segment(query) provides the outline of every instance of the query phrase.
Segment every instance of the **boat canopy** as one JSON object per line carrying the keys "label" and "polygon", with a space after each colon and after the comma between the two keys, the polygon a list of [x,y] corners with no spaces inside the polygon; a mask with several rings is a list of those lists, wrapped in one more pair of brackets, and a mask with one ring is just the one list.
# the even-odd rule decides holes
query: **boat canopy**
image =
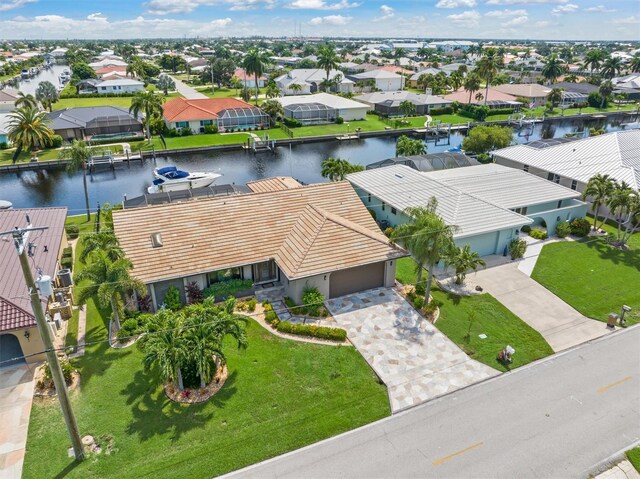
{"label": "boat canopy", "polygon": [[158,174],[163,175],[164,175],[169,172],[173,171],[177,171],[177,167],[175,166],[166,166],[168,167],[163,167],[158,169],[157,172]]}

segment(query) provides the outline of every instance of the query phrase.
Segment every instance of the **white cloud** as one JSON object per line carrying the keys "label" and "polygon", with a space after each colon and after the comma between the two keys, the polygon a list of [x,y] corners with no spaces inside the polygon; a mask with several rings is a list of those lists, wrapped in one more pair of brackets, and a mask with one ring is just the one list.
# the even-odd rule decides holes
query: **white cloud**
{"label": "white cloud", "polygon": [[87,20],[99,21],[107,21],[108,18],[106,16],[99,12],[95,13],[93,13],[88,15],[87,18]]}
{"label": "white cloud", "polygon": [[330,10],[337,10],[344,9],[360,7],[361,3],[355,2],[351,3],[347,0],[341,0],[336,3],[328,3],[324,0],[295,0],[286,6],[287,8],[296,9]]}
{"label": "white cloud", "polygon": [[226,18],[222,19],[219,19],[213,20],[209,23],[214,26],[220,28],[224,28],[231,24],[232,22],[231,18]]}
{"label": "white cloud", "polygon": [[564,5],[560,5],[551,11],[552,15],[560,15],[573,13],[577,12],[579,8],[578,5],[574,4],[568,4]]}
{"label": "white cloud", "polygon": [[516,26],[526,24],[528,21],[528,16],[524,15],[522,16],[516,17],[510,20],[505,22],[504,25],[506,27]]}
{"label": "white cloud", "polygon": [[437,8],[454,8],[469,7],[473,7],[477,5],[476,0],[440,0],[436,5]]}
{"label": "white cloud", "polygon": [[372,21],[377,22],[379,22],[391,19],[395,16],[395,12],[393,8],[389,6],[385,5],[381,5],[380,10],[381,16],[377,17]]}
{"label": "white cloud", "polygon": [[568,2],[568,0],[487,0],[486,5],[523,5],[532,4],[530,5],[539,4],[563,4]]}
{"label": "white cloud", "polygon": [[248,10],[258,8],[263,5],[267,8],[272,8],[275,0],[150,0],[144,4],[147,12],[153,15],[164,15],[190,13],[202,6],[225,6],[232,11],[237,11]]}
{"label": "white cloud", "polygon": [[523,9],[515,10],[503,9],[505,10],[497,10],[486,12],[485,16],[492,17],[505,18],[503,17],[520,16],[527,15],[527,11]]}
{"label": "white cloud", "polygon": [[618,25],[631,25],[640,24],[640,17],[632,16],[630,17],[622,18],[611,21],[610,23]]}
{"label": "white cloud", "polygon": [[466,11],[459,14],[454,14],[446,16],[453,23],[463,26],[478,26],[481,16],[478,11],[473,10],[471,11]]}
{"label": "white cloud", "polygon": [[0,0],[0,11],[7,11],[23,7],[27,4],[37,2],[37,0]]}
{"label": "white cloud", "polygon": [[616,12],[616,10],[614,9],[610,9],[606,7],[603,5],[597,5],[599,6],[590,7],[585,9],[584,11],[592,13],[609,13]]}
{"label": "white cloud", "polygon": [[330,16],[318,17],[312,18],[308,23],[311,25],[327,25],[338,26],[345,25],[351,21],[353,17],[349,17],[340,15],[328,15]]}

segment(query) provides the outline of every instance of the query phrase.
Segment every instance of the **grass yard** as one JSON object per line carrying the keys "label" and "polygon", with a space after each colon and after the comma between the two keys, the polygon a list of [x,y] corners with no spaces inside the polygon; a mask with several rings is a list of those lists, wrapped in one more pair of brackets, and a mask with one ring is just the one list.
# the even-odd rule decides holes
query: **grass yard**
{"label": "grass yard", "polygon": [[[58,110],[66,108],[102,106],[112,106],[124,108],[128,110],[131,104],[132,96],[126,96],[121,97],[115,96],[110,96],[112,97],[63,98],[53,104],[53,109]],[[177,93],[169,93],[165,98],[170,99],[179,96]]]}
{"label": "grass yard", "polygon": [[629,461],[638,472],[640,472],[640,447],[637,447],[626,451],[626,456]]}
{"label": "grass yard", "polygon": [[585,316],[605,322],[610,311],[620,314],[623,303],[630,306],[634,309],[625,316],[629,325],[640,322],[640,251],[638,245],[640,234],[636,233],[632,239],[632,250],[624,251],[611,247],[602,239],[586,239],[581,241],[553,243],[544,246],[532,275],[534,279],[558,296]]}
{"label": "grass yard", "polygon": [[[228,88],[215,88],[213,93],[211,89],[211,85],[206,86],[202,86],[194,87],[196,90],[210,98],[234,98],[239,97],[239,90]],[[252,93],[251,103],[253,103],[255,89],[253,88]]]}

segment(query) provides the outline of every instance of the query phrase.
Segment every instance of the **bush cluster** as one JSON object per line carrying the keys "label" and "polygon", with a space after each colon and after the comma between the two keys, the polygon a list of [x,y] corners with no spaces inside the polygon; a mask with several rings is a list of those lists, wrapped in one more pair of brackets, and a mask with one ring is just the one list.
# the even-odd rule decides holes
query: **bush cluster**
{"label": "bush cluster", "polygon": [[522,225],[521,231],[524,233],[529,233],[531,231],[531,227],[528,225],[524,225],[523,227]]}
{"label": "bush cluster", "polygon": [[204,133],[207,134],[214,134],[218,133],[218,127],[219,126],[211,124],[213,125],[208,125],[204,126]]}
{"label": "bush cluster", "polygon": [[590,233],[591,226],[590,222],[586,218],[582,217],[580,218],[576,218],[572,220],[570,224],[571,234],[575,236],[582,237],[586,236]]}
{"label": "bush cluster", "polygon": [[179,290],[174,286],[170,286],[165,294],[164,303],[166,308],[172,311],[176,311],[182,308],[183,305],[181,300]]}
{"label": "bush cluster", "polygon": [[113,93],[103,93],[105,94],[97,93],[85,93],[81,94],[75,93],[63,92],[59,95],[61,99],[84,98],[93,98],[116,97],[133,97],[135,94],[135,92]]}
{"label": "bush cluster", "polygon": [[305,306],[307,314],[310,316],[319,316],[325,300],[325,296],[315,287],[308,287],[308,286],[303,289],[302,301]]}
{"label": "bush cluster", "polygon": [[284,118],[283,121],[284,125],[290,128],[295,128],[303,126],[302,122],[296,119],[290,118]]}
{"label": "bush cluster", "polygon": [[344,121],[343,117],[339,116],[338,116],[335,121],[336,124],[343,124],[344,122]]}
{"label": "bush cluster", "polygon": [[429,303],[424,306],[423,310],[425,314],[429,315],[434,314],[437,309],[443,305],[443,302],[435,299],[432,299]]}
{"label": "bush cluster", "polygon": [[384,234],[388,237],[390,238],[394,232],[396,230],[392,227],[388,227],[384,230]]}
{"label": "bush cluster", "polygon": [[441,108],[434,108],[430,109],[429,114],[433,116],[449,114],[453,114],[455,110],[451,107],[443,107]]}
{"label": "bush cluster", "polygon": [[532,238],[542,240],[547,239],[548,236],[546,232],[540,229],[536,228],[533,228],[529,233],[529,234]]}
{"label": "bush cluster", "polygon": [[79,237],[79,226],[74,224],[65,227],[66,234],[68,239],[75,239]]}
{"label": "bush cluster", "polygon": [[561,221],[557,223],[556,228],[556,235],[560,238],[564,238],[571,234],[571,226],[569,222],[567,221]]}
{"label": "bush cluster", "polygon": [[[72,375],[75,371],[75,370],[68,360],[61,360],[60,365],[64,378],[66,385],[69,386],[72,382]],[[52,376],[50,367],[48,362],[45,362],[44,367],[44,379],[43,384],[38,385],[43,387],[52,388],[53,384]]]}
{"label": "bush cluster", "polygon": [[247,301],[238,302],[236,305],[236,310],[240,311],[245,312],[245,311],[254,312],[257,305],[257,299],[253,298]]}
{"label": "bush cluster", "polygon": [[71,270],[73,269],[73,256],[72,248],[71,246],[67,246],[67,247],[63,249],[62,256],[60,262],[61,268],[65,268]]}
{"label": "bush cluster", "polygon": [[512,259],[518,259],[523,257],[526,251],[527,245],[526,241],[522,239],[513,239],[509,244],[508,248]]}
{"label": "bush cluster", "polygon": [[345,341],[347,335],[346,330],[339,328],[334,328],[312,325],[296,324],[286,321],[281,321],[277,324],[276,328],[279,332],[324,339],[338,341]]}
{"label": "bush cluster", "polygon": [[211,284],[208,288],[206,288],[203,292],[205,298],[212,296],[223,299],[230,295],[237,293],[251,290],[253,286],[253,282],[251,280],[234,279],[226,281]]}
{"label": "bush cluster", "polygon": [[1,142],[0,143],[0,150],[5,150],[9,148],[9,146],[7,142],[5,141]]}

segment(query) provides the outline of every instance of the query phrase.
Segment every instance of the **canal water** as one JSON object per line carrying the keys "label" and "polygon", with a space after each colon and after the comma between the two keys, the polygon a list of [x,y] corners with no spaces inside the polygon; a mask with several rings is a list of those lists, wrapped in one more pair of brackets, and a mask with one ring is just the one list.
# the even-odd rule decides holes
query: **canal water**
{"label": "canal water", "polygon": [[20,80],[16,88],[26,94],[31,94],[35,95],[35,92],[40,82],[47,81],[51,82],[54,86],[60,90],[64,86],[60,83],[59,78],[60,74],[65,70],[69,70],[68,65],[59,65],[55,64],[49,69],[45,69],[41,71],[34,77],[28,80]]}
{"label": "canal water", "polygon": [[[143,194],[153,179],[153,168],[171,165],[192,172],[198,171],[217,172],[225,175],[216,183],[243,185],[252,180],[274,176],[291,176],[306,183],[326,181],[321,175],[321,162],[328,157],[344,158],[351,162],[362,165],[393,157],[395,153],[395,138],[384,137],[348,142],[333,141],[278,147],[274,153],[268,152],[255,154],[243,151],[217,152],[183,155],[173,155],[169,158],[159,157],[155,160],[118,165],[115,171],[105,168],[87,176],[91,208],[95,209],[98,202],[120,203],[125,194],[130,198]],[[53,169],[0,174],[0,199],[11,201],[15,207],[64,206],[69,207],[69,214],[82,214],[84,205],[84,197],[81,172],[69,176],[64,169]],[[542,138],[559,138],[583,128],[583,121],[566,121],[538,124],[530,135],[524,136],[514,132],[514,141],[524,143]],[[460,145],[464,134],[451,135],[450,144],[446,144],[446,140],[436,144],[432,141],[427,143],[428,153],[441,152]],[[640,127],[636,122],[628,125],[606,124],[607,131]],[[602,126],[602,120],[594,126]],[[587,127],[595,125],[590,122]]]}

